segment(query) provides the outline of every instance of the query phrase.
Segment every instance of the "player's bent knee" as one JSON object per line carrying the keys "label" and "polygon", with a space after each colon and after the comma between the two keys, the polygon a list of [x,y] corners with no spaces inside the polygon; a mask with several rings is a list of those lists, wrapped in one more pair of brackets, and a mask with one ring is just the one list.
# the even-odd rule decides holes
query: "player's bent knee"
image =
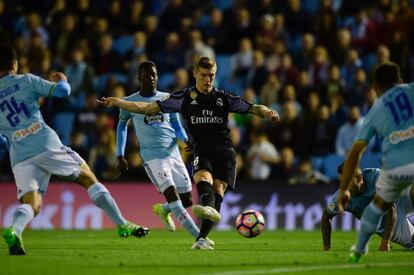
{"label": "player's bent knee", "polygon": [[213,183],[213,179],[211,173],[209,171],[205,170],[200,170],[196,172],[193,177],[195,182],[197,183],[201,181]]}
{"label": "player's bent knee", "polygon": [[85,187],[86,188],[88,188],[95,183],[98,182],[98,181],[95,175],[94,174],[86,164],[84,164],[83,166],[82,164],[81,170],[79,176],[76,180],[75,182]]}

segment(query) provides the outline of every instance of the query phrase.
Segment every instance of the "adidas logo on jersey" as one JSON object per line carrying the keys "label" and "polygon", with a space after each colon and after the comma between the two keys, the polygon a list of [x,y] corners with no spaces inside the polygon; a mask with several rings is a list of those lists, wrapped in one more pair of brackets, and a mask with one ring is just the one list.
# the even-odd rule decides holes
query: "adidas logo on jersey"
{"label": "adidas logo on jersey", "polygon": [[191,101],[190,105],[197,105],[198,104],[195,99]]}

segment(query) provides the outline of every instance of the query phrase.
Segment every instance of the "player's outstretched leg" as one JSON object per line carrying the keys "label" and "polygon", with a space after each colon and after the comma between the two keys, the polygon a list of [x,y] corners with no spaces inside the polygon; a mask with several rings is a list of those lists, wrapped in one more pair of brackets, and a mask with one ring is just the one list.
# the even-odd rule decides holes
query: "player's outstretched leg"
{"label": "player's outstretched leg", "polygon": [[111,195],[109,191],[102,183],[98,182],[95,176],[86,164],[84,164],[81,169],[81,173],[76,181],[77,182],[86,188],[90,198],[92,202],[106,213],[110,218],[118,227],[118,235],[122,237],[126,237],[133,236],[141,238],[146,236],[150,231],[148,228],[137,225],[126,220],[123,216],[115,201]]}
{"label": "player's outstretched leg", "polygon": [[171,216],[171,211],[169,206],[168,203],[163,204],[159,203],[154,205],[153,206],[153,212],[157,215],[158,215],[161,220],[163,223],[166,229],[172,232],[174,232],[176,228],[175,225],[175,224]]}
{"label": "player's outstretched leg", "polygon": [[367,249],[369,240],[372,234],[375,233],[377,227],[380,219],[385,213],[383,210],[376,206],[373,200],[365,209],[362,215],[361,220],[361,226],[360,230],[358,234],[358,239],[356,244],[353,248],[351,253],[349,256],[349,261],[355,263],[359,262],[361,256],[367,253]]}
{"label": "player's outstretched leg", "polygon": [[8,227],[3,233],[3,237],[9,249],[9,254],[12,255],[26,255],[26,252],[23,244],[23,240],[21,234],[18,234],[14,228],[12,227]]}

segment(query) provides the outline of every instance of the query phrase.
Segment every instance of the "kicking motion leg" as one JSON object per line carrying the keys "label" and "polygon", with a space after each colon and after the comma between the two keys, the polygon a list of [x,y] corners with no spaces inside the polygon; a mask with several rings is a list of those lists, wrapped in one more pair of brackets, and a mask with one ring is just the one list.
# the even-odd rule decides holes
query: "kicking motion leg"
{"label": "kicking motion leg", "polygon": [[86,164],[83,164],[80,175],[75,182],[87,188],[88,193],[90,198],[93,203],[104,211],[118,227],[118,235],[121,237],[135,236],[140,238],[145,236],[149,233],[149,229],[132,223],[126,220],[123,216],[115,201],[111,195],[109,191],[103,184],[99,183],[94,174]]}

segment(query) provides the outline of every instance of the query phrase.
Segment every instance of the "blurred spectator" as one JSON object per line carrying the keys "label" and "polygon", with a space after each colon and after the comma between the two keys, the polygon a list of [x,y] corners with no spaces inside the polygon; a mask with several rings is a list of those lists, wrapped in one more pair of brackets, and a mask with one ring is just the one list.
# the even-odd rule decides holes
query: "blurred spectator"
{"label": "blurred spectator", "polygon": [[297,97],[299,102],[302,106],[306,105],[308,97],[312,90],[312,85],[311,87],[309,75],[307,71],[301,71],[299,75],[299,79],[297,87],[296,86],[297,92]]}
{"label": "blurred spectator", "polygon": [[142,0],[133,0],[131,4],[129,10],[128,8],[128,13],[126,23],[126,29],[127,29],[129,33],[133,33],[140,29],[142,29],[144,20],[144,4]]}
{"label": "blurred spectator", "polygon": [[271,165],[277,164],[280,160],[279,154],[273,144],[269,142],[268,138],[264,129],[262,128],[257,131],[251,134],[251,145],[248,151],[246,156],[246,160],[248,164],[248,174],[251,179],[256,180],[264,180],[268,179],[271,173]]}
{"label": "blurred spectator", "polygon": [[336,12],[332,9],[332,0],[320,0],[320,7],[318,11],[314,16],[315,20],[314,25],[313,23],[315,33],[317,38],[318,44],[323,46],[329,49],[332,45],[332,41],[334,40],[337,33],[337,19],[336,21],[337,16]]}
{"label": "blurred spectator", "polygon": [[164,73],[171,73],[178,69],[183,64],[184,60],[184,55],[183,53],[180,39],[177,33],[173,32],[167,35],[165,43],[164,48],[154,55],[154,60],[157,65],[158,70],[161,74]]}
{"label": "blurred spectator", "polygon": [[156,16],[150,15],[145,17],[144,22],[144,32],[146,33],[147,37],[147,52],[148,56],[152,59],[154,59],[155,54],[161,50],[164,43],[165,37],[165,31],[159,29],[158,26],[158,19]]}
{"label": "blurred spectator", "polygon": [[252,43],[250,39],[248,38],[244,38],[240,40],[239,47],[239,51],[232,55],[231,58],[231,66],[232,76],[235,78],[245,78],[247,75],[250,68],[252,67],[253,63],[253,54]]}
{"label": "blurred spectator", "polygon": [[295,86],[294,86],[290,84],[285,86],[282,90],[281,96],[278,103],[272,105],[271,108],[272,108],[278,111],[282,116],[284,115],[282,106],[286,103],[290,102],[294,105],[296,114],[300,116],[302,112],[302,107],[300,103],[296,100],[296,93]]}
{"label": "blurred spectator", "polygon": [[167,32],[177,32],[178,30],[177,26],[178,26],[177,22],[181,22],[182,19],[189,14],[191,14],[191,10],[189,9],[188,5],[184,5],[183,0],[169,0],[167,5],[165,7],[161,12],[159,17],[160,19],[160,27]]}
{"label": "blurred spectator", "polygon": [[336,139],[335,146],[336,150],[336,154],[346,157],[348,152],[351,148],[355,137],[361,127],[363,122],[363,118],[361,117],[359,108],[356,106],[351,106],[348,113],[348,118],[347,122],[340,127]]}
{"label": "blurred spectator", "polygon": [[75,110],[79,110],[85,106],[85,94],[93,90],[93,85],[92,81],[94,76],[94,71],[84,59],[84,54],[80,48],[74,48],[71,54],[71,61],[64,68],[64,72],[70,81],[71,85],[71,99],[73,100],[72,105],[75,109]]}
{"label": "blurred spectator", "polygon": [[361,109],[364,103],[366,91],[369,89],[367,82],[367,79],[365,71],[361,68],[358,68],[355,74],[355,79],[354,83],[352,87],[349,91],[346,92],[345,97],[345,101],[348,106],[357,105],[358,105]]}
{"label": "blurred spectator", "polygon": [[333,63],[338,65],[340,66],[345,63],[348,53],[351,48],[351,38],[352,40],[351,33],[346,29],[340,29],[337,33],[337,35],[334,46],[332,58]]}
{"label": "blurred spectator", "polygon": [[255,42],[257,49],[262,51],[266,54],[270,53],[272,48],[275,37],[275,19],[273,15],[269,14],[264,14],[266,15],[261,16],[260,25],[258,30],[255,36]]}
{"label": "blurred spectator", "polygon": [[95,15],[95,12],[91,4],[91,0],[75,0],[75,6],[73,9],[74,13],[77,15],[78,21],[78,28],[82,35],[86,33],[92,26],[93,22],[92,22]]}
{"label": "blurred spectator", "polygon": [[332,153],[334,149],[334,146],[336,130],[329,120],[330,114],[328,106],[322,105],[318,110],[316,121],[310,124],[306,124],[308,129],[306,133],[306,138],[307,136],[309,147],[308,145],[306,149],[307,153],[312,155],[323,156]]}
{"label": "blurred spectator", "polygon": [[48,47],[49,39],[49,34],[45,27],[43,25],[40,15],[36,12],[32,12],[26,15],[26,27],[24,31],[23,32],[23,37],[25,41],[26,45],[30,46],[31,44],[31,39],[34,35],[35,36],[39,37],[40,45],[41,47],[46,48]]}
{"label": "blurred spectator", "polygon": [[175,71],[174,76],[174,82],[169,88],[169,92],[183,90],[190,85],[189,82],[189,75],[187,70],[183,69],[179,69]]}
{"label": "blurred spectator", "polygon": [[374,104],[378,96],[375,90],[371,87],[372,88],[367,89],[365,95],[361,110],[361,114],[364,116],[366,115]]}
{"label": "blurred spectator", "polygon": [[230,41],[234,41],[233,42],[232,52],[238,51],[237,50],[237,46],[242,38],[248,38],[253,39],[254,33],[253,24],[252,26],[251,17],[249,10],[245,8],[237,9],[235,21],[231,23],[231,32],[229,32],[230,40]]}
{"label": "blurred spectator", "polygon": [[291,38],[293,39],[309,31],[311,26],[310,19],[308,14],[301,6],[301,0],[288,0],[288,4],[286,12],[285,11],[286,24],[285,24]]}
{"label": "blurred spectator", "polygon": [[283,104],[282,109],[283,115],[280,120],[276,125],[269,125],[268,130],[268,134],[270,141],[277,147],[275,148],[289,147],[293,149],[295,153],[299,154],[303,153],[304,141],[304,127],[298,115],[296,106],[295,106],[294,102],[289,101]]}
{"label": "blurred spectator", "polygon": [[76,30],[77,28],[75,15],[71,14],[66,14],[62,19],[61,23],[59,24],[60,28],[56,30],[56,31],[52,33],[52,42],[53,47],[52,47],[55,58],[54,63],[61,67],[64,62],[69,56],[71,49],[73,49],[75,44],[77,40],[78,34]]}
{"label": "blurred spectator", "polygon": [[101,179],[108,180],[112,179],[113,171],[117,165],[116,154],[116,143],[114,130],[110,128],[106,128],[100,133],[98,143],[90,149],[89,158],[88,163],[93,171],[95,171],[97,177]]}
{"label": "blurred spectator", "polygon": [[283,147],[280,151],[280,162],[275,166],[274,173],[274,177],[281,180],[285,180],[290,178],[294,176],[297,172],[298,167],[295,158],[295,154],[293,150],[291,148],[287,147]]}
{"label": "blurred spectator", "polygon": [[301,184],[313,185],[320,184],[327,184],[331,181],[330,180],[329,178],[318,171],[313,169],[312,164],[310,158],[306,157],[302,158],[299,164],[297,173],[292,177],[288,179],[288,183],[292,185]]}
{"label": "blurred spectator", "polygon": [[252,88],[256,95],[259,95],[262,88],[269,74],[269,73],[265,65],[265,57],[262,51],[256,50],[253,54],[253,64],[248,70],[246,78],[246,87],[248,88]]}
{"label": "blurred spectator", "polygon": [[361,68],[362,68],[362,62],[359,57],[358,52],[354,49],[349,49],[346,55],[345,63],[341,66],[340,71],[341,69],[341,76],[344,81],[344,87],[345,93],[349,93],[355,84],[355,79],[357,70]]}
{"label": "blurred spectator", "polygon": [[311,83],[314,87],[319,88],[323,86],[327,82],[329,75],[329,68],[330,64],[327,49],[321,46],[317,46],[315,49],[315,55],[312,62],[309,67],[308,70],[310,77]]}
{"label": "blurred spectator", "polygon": [[280,66],[276,69],[276,73],[280,81],[285,85],[287,84],[298,85],[299,81],[299,70],[295,67],[297,66],[293,65],[291,56],[287,53],[286,53],[281,56],[281,61]]}
{"label": "blurred spectator", "polygon": [[322,87],[322,93],[324,98],[324,102],[328,102],[330,98],[335,96],[339,96],[343,97],[344,93],[344,84],[341,78],[339,67],[336,65],[334,65],[330,67],[329,72],[329,77],[326,84]]}
{"label": "blurred spectator", "polygon": [[116,53],[113,49],[113,39],[111,35],[107,34],[101,37],[99,41],[99,47],[97,51],[93,57],[93,67],[95,72],[100,75],[111,73],[122,73],[122,60],[121,56]]}
{"label": "blurred spectator", "polygon": [[216,8],[211,11],[210,16],[210,20],[207,25],[203,28],[203,32],[209,46],[213,47],[213,48],[217,54],[226,54],[231,53],[232,49],[231,43],[229,39],[229,30],[223,20],[223,14],[221,10]]}
{"label": "blurred spectator", "polygon": [[127,16],[126,12],[122,9],[123,7],[121,0],[112,0],[109,5],[108,10],[105,17],[107,18],[110,23],[111,21],[111,28],[112,34],[116,37],[117,37],[124,33],[124,32],[126,28],[126,22]]}
{"label": "blurred spectator", "polygon": [[295,64],[299,64],[298,65],[301,70],[307,70],[311,64],[315,54],[315,41],[314,36],[310,33],[305,33],[302,37],[301,42],[300,51],[297,52],[295,58]]}
{"label": "blurred spectator", "polygon": [[265,105],[269,107],[276,103],[278,99],[279,95],[279,92],[281,88],[281,84],[276,74],[272,73],[273,74],[269,74],[267,79],[262,88],[260,92],[260,102]]}
{"label": "blurred spectator", "polygon": [[209,46],[205,44],[202,38],[202,33],[200,32],[202,31],[194,30],[189,33],[189,48],[186,50],[185,55],[185,67],[187,70],[191,70],[193,68],[193,64],[195,59],[201,56],[207,56],[213,59],[215,59],[215,53],[213,49]]}

